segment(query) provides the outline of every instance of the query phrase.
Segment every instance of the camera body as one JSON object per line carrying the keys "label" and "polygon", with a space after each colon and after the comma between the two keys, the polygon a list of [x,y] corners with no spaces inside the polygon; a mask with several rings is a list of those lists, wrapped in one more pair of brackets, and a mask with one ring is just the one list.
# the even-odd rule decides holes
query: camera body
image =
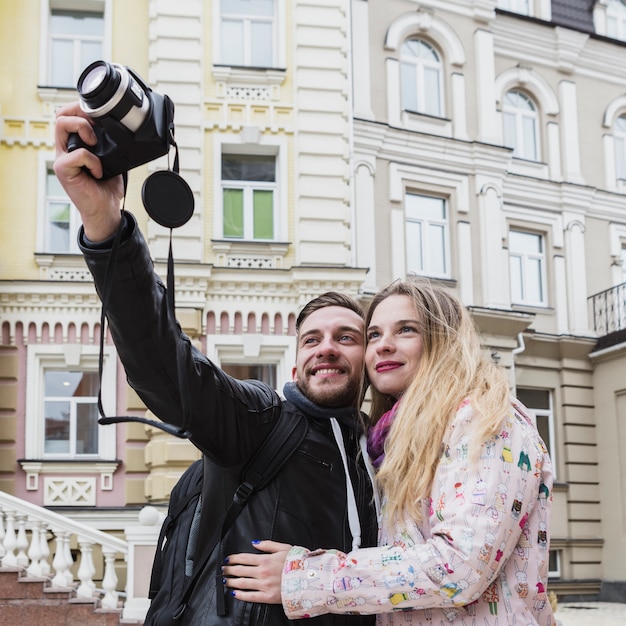
{"label": "camera body", "polygon": [[131,69],[118,64],[96,61],[88,66],[82,73],[77,84],[81,108],[95,123],[94,130],[97,137],[97,145],[87,146],[76,133],[69,134],[68,151],[83,147],[100,158],[103,168],[103,179],[111,178],[166,154],[174,143],[174,105],[169,97],[155,92]]}

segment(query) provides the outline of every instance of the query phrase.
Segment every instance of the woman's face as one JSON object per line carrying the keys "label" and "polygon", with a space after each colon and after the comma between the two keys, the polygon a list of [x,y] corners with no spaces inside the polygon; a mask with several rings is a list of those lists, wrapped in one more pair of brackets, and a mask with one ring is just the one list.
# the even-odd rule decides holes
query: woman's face
{"label": "woman's face", "polygon": [[419,321],[413,302],[408,295],[391,295],[382,301],[374,310],[367,332],[367,343],[365,361],[369,379],[373,387],[382,393],[398,398],[406,389],[416,374],[422,355],[423,347]]}

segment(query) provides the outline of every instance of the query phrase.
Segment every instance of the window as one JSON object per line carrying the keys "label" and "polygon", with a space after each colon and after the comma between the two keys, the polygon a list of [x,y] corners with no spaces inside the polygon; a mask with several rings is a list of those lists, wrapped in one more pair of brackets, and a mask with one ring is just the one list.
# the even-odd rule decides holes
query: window
{"label": "window", "polygon": [[222,154],[223,230],[223,237],[227,239],[264,240],[272,240],[275,236],[276,157],[272,155],[244,155]]}
{"label": "window", "polygon": [[498,0],[497,5],[498,8],[504,10],[516,13],[523,15],[529,15],[529,0]]}
{"label": "window", "polygon": [[622,245],[620,253],[621,268],[622,276],[622,283],[626,283],[626,246]]}
{"label": "window", "polygon": [[[34,344],[27,347],[27,368],[25,457],[32,460],[64,460],[92,462],[98,460],[114,460],[116,456],[116,427],[98,425],[97,397],[99,388],[99,346],[66,343],[62,346],[51,344]],[[114,415],[116,403],[116,353],[113,346],[104,346],[102,372],[102,397],[103,409],[107,415]]]}
{"label": "window", "polygon": [[92,62],[103,57],[104,21],[103,12],[87,11],[71,11],[52,8],[49,17],[49,49],[47,57],[48,66],[47,73],[48,84],[55,87],[75,87],[79,76],[83,69]]}
{"label": "window", "polygon": [[220,39],[221,43],[220,58],[221,63],[225,65],[259,67],[268,68],[276,66],[276,50],[275,33],[276,29],[275,0],[220,0]]}
{"label": "window", "polygon": [[442,70],[439,56],[433,47],[425,41],[418,39],[410,39],[403,43],[400,50],[400,72],[402,108],[411,111],[436,116],[442,116],[442,82],[441,78]]}
{"label": "window", "polygon": [[45,215],[44,228],[44,252],[53,253],[79,253],[76,236],[80,223],[78,212],[68,198],[52,169],[48,167],[46,173]]}
{"label": "window", "polygon": [[538,117],[536,107],[529,97],[519,91],[511,90],[504,97],[502,113],[503,117],[504,145],[513,149],[515,157],[536,161],[539,160],[538,141]]}
{"label": "window", "polygon": [[545,253],[545,246],[544,237],[540,234],[511,230],[509,234],[509,250],[511,297],[512,303],[536,306],[545,306],[546,302]]}
{"label": "window", "polygon": [[616,177],[619,179],[626,180],[626,116],[622,115],[616,119],[614,129],[615,162]]}
{"label": "window", "polygon": [[276,364],[236,364],[222,363],[222,369],[228,374],[240,380],[258,380],[264,382],[274,389],[277,389],[277,368]]}
{"label": "window", "polygon": [[549,555],[548,574],[549,578],[560,578],[561,574],[560,570],[561,552],[560,550],[554,550],[549,550]]}
{"label": "window", "polygon": [[606,35],[612,38],[622,40],[626,40],[626,2],[623,0],[608,0],[606,7]]}
{"label": "window", "polygon": [[556,470],[554,432],[554,423],[552,403],[552,394],[550,390],[544,389],[537,389],[517,387],[516,392],[517,397],[535,416],[537,429],[548,450],[552,461],[554,474],[556,477]]}
{"label": "window", "polygon": [[447,203],[445,199],[415,194],[407,194],[405,201],[405,219],[407,271],[435,277],[449,277],[449,245]]}
{"label": "window", "polygon": [[71,371],[46,371],[44,375],[45,380],[44,417],[45,422],[44,455],[57,455],[75,457],[86,455],[98,455],[98,411],[97,407],[98,377],[97,372]]}

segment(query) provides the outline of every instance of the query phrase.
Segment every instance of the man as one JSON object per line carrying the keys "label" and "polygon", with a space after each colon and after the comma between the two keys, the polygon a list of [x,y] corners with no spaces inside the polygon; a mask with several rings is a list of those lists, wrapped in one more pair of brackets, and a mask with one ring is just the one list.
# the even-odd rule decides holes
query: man
{"label": "man", "polygon": [[[236,486],[241,469],[249,461],[282,412],[308,421],[306,438],[271,483],[252,497],[225,537],[224,554],[253,551],[251,541],[262,537],[299,545],[335,545],[348,551],[356,544],[371,546],[376,543],[376,522],[372,504],[372,487],[358,447],[363,423],[358,407],[361,399],[364,350],[364,323],[361,309],[353,300],[332,292],[307,303],[297,319],[297,355],[293,382],[285,385],[283,401],[268,385],[233,380],[193,346],[168,311],[166,289],[154,273],[149,251],[133,217],[119,210],[124,192],[121,176],[101,182],[102,167],[99,159],[85,148],[67,152],[68,134],[77,133],[88,146],[96,143],[95,133],[77,103],[60,109],[57,117],[55,173],[80,213],[83,225],[78,240],[100,295],[107,291],[105,281],[111,281],[107,307],[108,324],[130,383],[145,403],[159,418],[190,430],[191,440],[205,455],[200,544],[210,536],[211,504],[224,497],[224,483]],[[213,554],[177,624],[279,625],[288,623],[281,606],[251,605],[226,594],[227,616],[218,616],[216,595],[221,592],[215,578],[217,555]],[[330,626],[372,624],[371,617],[347,616],[325,616],[313,622]],[[115,255],[114,271],[109,269],[114,234],[121,228],[123,233]],[[168,616],[149,613],[146,624],[171,623]],[[180,389],[177,361],[188,391]],[[179,598],[170,598],[174,610]]]}

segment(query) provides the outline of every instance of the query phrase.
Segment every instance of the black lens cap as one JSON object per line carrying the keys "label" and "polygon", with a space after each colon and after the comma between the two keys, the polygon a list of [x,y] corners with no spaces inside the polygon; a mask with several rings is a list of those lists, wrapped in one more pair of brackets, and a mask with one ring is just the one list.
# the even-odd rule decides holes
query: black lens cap
{"label": "black lens cap", "polygon": [[142,201],[149,216],[160,225],[167,228],[174,228],[184,225],[192,217],[194,210],[194,199],[193,194],[188,184],[181,176],[170,170],[155,171],[144,181],[142,189]]}

